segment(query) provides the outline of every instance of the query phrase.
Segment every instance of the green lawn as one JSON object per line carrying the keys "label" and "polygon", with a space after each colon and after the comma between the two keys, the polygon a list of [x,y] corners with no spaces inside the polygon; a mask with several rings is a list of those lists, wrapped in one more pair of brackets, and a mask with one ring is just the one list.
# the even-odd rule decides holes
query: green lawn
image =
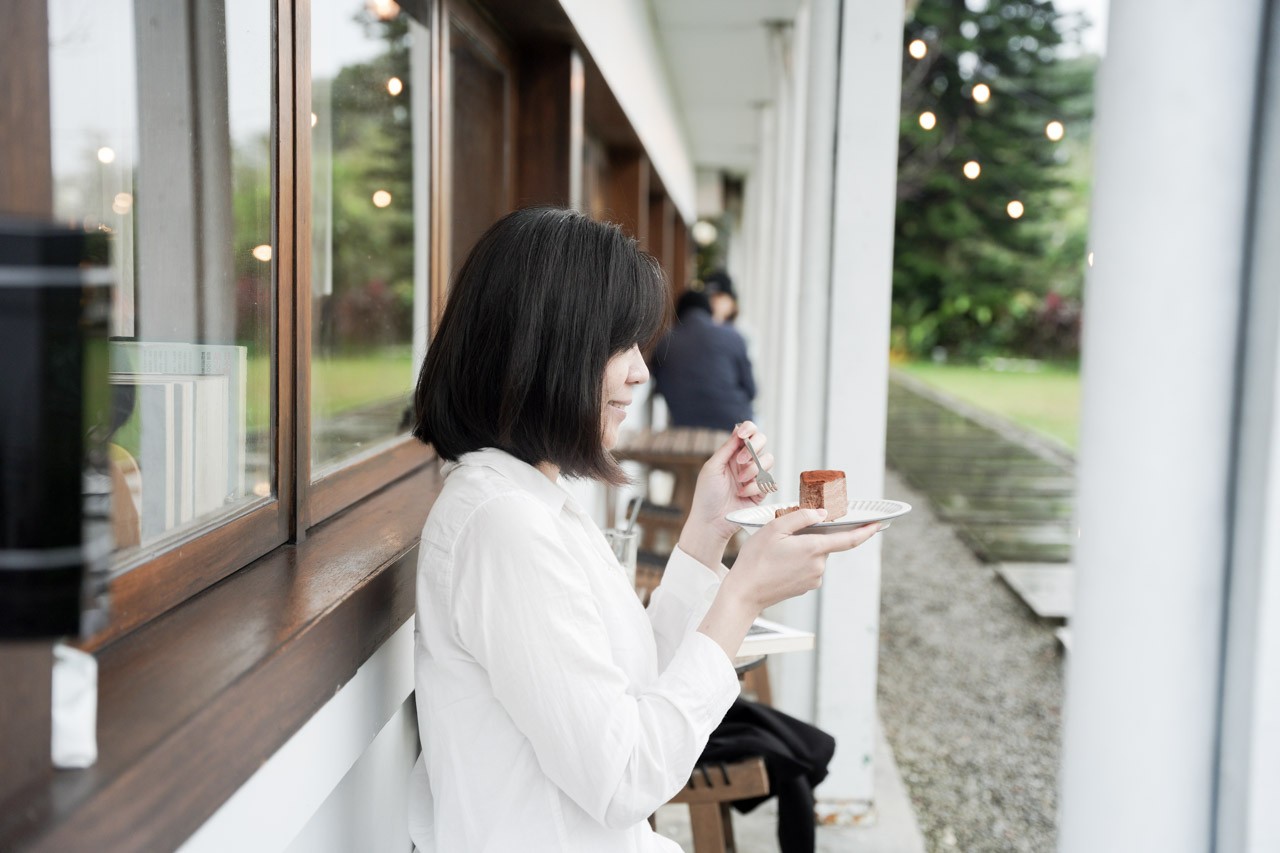
{"label": "green lawn", "polygon": [[[415,378],[412,374],[412,356],[406,349],[398,348],[385,354],[328,358],[314,358],[312,362],[312,406],[318,417],[331,416],[412,393]],[[269,424],[269,364],[266,358],[250,358],[248,365],[248,386],[247,415],[249,431],[265,430]]]}
{"label": "green lawn", "polygon": [[1080,397],[1079,368],[1046,364],[1037,372],[1002,372],[969,365],[938,365],[926,362],[914,362],[898,365],[900,370],[932,387],[958,398],[969,404],[1005,417],[1028,428],[1064,442],[1073,448],[1077,446]]}

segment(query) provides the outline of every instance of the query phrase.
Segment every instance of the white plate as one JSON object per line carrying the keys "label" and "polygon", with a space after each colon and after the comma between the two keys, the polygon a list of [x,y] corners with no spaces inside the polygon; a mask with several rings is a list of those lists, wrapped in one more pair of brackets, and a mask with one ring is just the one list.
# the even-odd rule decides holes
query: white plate
{"label": "white plate", "polygon": [[[847,513],[834,520],[821,522],[802,529],[803,533],[829,533],[853,528],[875,522],[882,522],[904,515],[912,509],[906,502],[882,499],[853,501],[849,503]],[[777,509],[798,504],[770,503],[738,510],[729,514],[726,519],[732,523],[746,528],[758,528],[774,520]],[[881,528],[888,528],[888,524],[882,523]]]}

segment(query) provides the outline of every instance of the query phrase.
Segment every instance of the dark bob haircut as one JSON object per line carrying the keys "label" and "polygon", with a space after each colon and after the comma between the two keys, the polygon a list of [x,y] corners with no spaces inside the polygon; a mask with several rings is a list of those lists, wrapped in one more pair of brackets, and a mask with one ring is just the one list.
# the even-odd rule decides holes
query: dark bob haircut
{"label": "dark bob haircut", "polygon": [[670,299],[660,266],[616,226],[594,221],[579,213],[557,208],[526,208],[503,217],[482,236],[458,271],[438,331],[429,348],[416,388],[414,437],[432,445],[448,461],[484,447],[499,448],[530,464],[552,463],[565,475],[618,484],[626,481],[624,473],[602,444],[603,378],[608,359],[638,344],[649,349],[665,329]]}

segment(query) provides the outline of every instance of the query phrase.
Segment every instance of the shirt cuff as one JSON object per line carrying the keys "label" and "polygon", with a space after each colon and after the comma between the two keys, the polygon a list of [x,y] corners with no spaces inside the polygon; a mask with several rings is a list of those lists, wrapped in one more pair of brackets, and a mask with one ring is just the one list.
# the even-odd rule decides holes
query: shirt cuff
{"label": "shirt cuff", "polygon": [[690,605],[697,603],[709,603],[714,597],[720,583],[729,571],[722,564],[713,569],[689,555],[678,546],[674,547],[662,576],[661,586],[667,593]]}

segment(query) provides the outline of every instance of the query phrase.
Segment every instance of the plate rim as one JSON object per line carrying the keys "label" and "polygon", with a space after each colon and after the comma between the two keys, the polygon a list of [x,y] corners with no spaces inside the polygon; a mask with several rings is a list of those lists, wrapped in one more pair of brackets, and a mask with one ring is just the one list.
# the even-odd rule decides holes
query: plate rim
{"label": "plate rim", "polygon": [[[889,502],[899,505],[899,510],[893,513],[876,518],[854,521],[841,518],[830,521],[818,522],[807,527],[834,527],[848,525],[858,526],[893,519],[905,514],[913,509],[912,505],[904,501],[886,498],[862,499],[851,503],[880,502]],[[738,521],[732,517],[740,513],[756,509],[762,509],[768,507],[775,508],[798,505],[788,501],[787,503],[769,504],[763,503],[733,511],[725,516],[725,520],[742,527],[762,527],[769,523],[773,518],[762,522],[756,521]]]}

